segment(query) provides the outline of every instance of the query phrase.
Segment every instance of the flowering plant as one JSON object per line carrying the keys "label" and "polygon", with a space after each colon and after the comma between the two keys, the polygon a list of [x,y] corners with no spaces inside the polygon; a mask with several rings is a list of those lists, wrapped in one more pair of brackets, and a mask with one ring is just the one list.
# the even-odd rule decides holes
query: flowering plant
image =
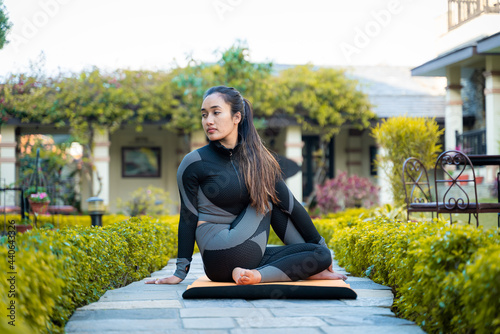
{"label": "flowering plant", "polygon": [[323,185],[318,185],[316,195],[317,206],[321,213],[325,214],[334,212],[341,211],[347,208],[362,207],[368,208],[373,206],[378,203],[378,187],[371,182],[370,179],[353,175],[349,177],[347,176],[347,172],[341,172],[338,176],[333,179],[325,181]]}
{"label": "flowering plant", "polygon": [[50,198],[47,193],[46,189],[43,187],[35,187],[31,186],[26,192],[26,196],[31,202],[36,203],[46,203],[50,202]]}
{"label": "flowering plant", "polygon": [[35,193],[30,195],[29,199],[33,202],[39,203],[50,202],[50,199],[46,192],[41,192],[39,193]]}
{"label": "flowering plant", "polygon": [[157,216],[169,214],[169,208],[172,204],[169,194],[163,188],[151,186],[144,188],[138,188],[130,195],[130,199],[126,201],[120,198],[117,198],[117,206],[118,208],[131,216],[139,216],[144,215]]}

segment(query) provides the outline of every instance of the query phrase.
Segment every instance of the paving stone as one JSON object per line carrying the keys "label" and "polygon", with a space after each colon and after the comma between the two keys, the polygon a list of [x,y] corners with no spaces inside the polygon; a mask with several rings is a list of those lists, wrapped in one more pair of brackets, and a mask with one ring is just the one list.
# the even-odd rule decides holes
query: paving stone
{"label": "paving stone", "polygon": [[331,325],[338,326],[359,326],[382,325],[392,326],[405,325],[410,325],[413,323],[407,320],[388,315],[372,315],[350,314],[337,314],[337,315],[321,318],[326,322]]}
{"label": "paving stone", "polygon": [[213,329],[205,330],[201,329],[195,330],[186,329],[175,333],[176,334],[180,333],[187,334],[230,334],[230,330],[224,329],[225,330],[217,329]]}
{"label": "paving stone", "polygon": [[370,279],[365,277],[361,277],[349,276],[347,280],[345,282],[349,284],[351,283],[349,282],[360,282],[358,281],[367,282],[374,282]]}
{"label": "paving stone", "polygon": [[195,334],[230,334],[230,331],[228,330],[212,329],[214,330],[185,330],[178,332],[174,333],[176,334],[178,333]]}
{"label": "paving stone", "polygon": [[105,302],[98,302],[87,305],[83,307],[79,308],[79,310],[90,310],[113,309],[136,309],[159,308],[179,308],[182,306],[178,300],[152,300],[150,301],[139,301]]}
{"label": "paving stone", "polygon": [[271,308],[292,308],[296,307],[301,308],[318,307],[345,306],[344,300],[307,300],[285,299],[264,299],[262,300],[256,300],[248,301],[255,307],[260,308],[264,307]]}
{"label": "paving stone", "polygon": [[347,307],[344,305],[337,305],[339,306],[319,307],[295,308],[274,308],[270,309],[272,314],[277,317],[307,316],[328,317],[338,315],[348,315],[350,314],[359,316],[376,315],[393,315],[392,311],[388,308],[380,307]]}
{"label": "paving stone", "polygon": [[252,303],[248,301],[241,299],[183,299],[183,304],[185,308],[215,308],[219,307],[228,308],[239,308],[243,307],[244,308],[253,307]]}
{"label": "paving stone", "polygon": [[240,327],[263,328],[286,327],[315,327],[324,326],[326,323],[319,318],[315,317],[280,317],[278,318],[238,318],[236,319]]}
{"label": "paving stone", "polygon": [[110,310],[84,310],[78,309],[71,317],[71,321],[97,320],[112,319],[174,319],[178,318],[178,311],[175,309],[132,309]]}
{"label": "paving stone", "polygon": [[179,284],[172,285],[164,284],[145,284],[143,279],[139,285],[131,286],[124,287],[119,289],[120,291],[129,292],[131,291],[136,292],[153,292],[160,293],[164,291],[168,292],[169,291],[181,291],[179,290],[185,291],[188,285],[186,281]]}
{"label": "paving stone", "polygon": [[362,289],[387,290],[391,290],[391,288],[380,284],[375,283],[372,281],[351,281],[347,280],[350,282],[345,282],[349,284],[351,289],[357,290]]}
{"label": "paving stone", "polygon": [[269,310],[264,308],[218,308],[198,308],[180,309],[180,314],[179,312],[181,318],[199,318],[200,316],[207,317],[259,317],[274,317]]}
{"label": "paving stone", "polygon": [[320,329],[309,327],[298,327],[292,328],[259,328],[258,329],[254,328],[240,328],[234,329],[229,332],[232,334],[268,334],[266,333],[273,334],[315,334],[324,333]]}
{"label": "paving stone", "polygon": [[130,320],[120,319],[110,319],[108,320],[75,321],[68,322],[65,328],[66,332],[80,332],[85,331],[92,332],[119,331],[141,331],[146,332],[161,329],[169,329],[179,328],[179,322],[175,319],[152,319],[138,320],[134,319]]}
{"label": "paving stone", "polygon": [[393,298],[386,297],[388,298],[359,298],[355,300],[342,300],[342,302],[349,306],[363,307],[370,306],[387,307],[391,307],[393,303]]}
{"label": "paving stone", "polygon": [[410,326],[339,326],[323,327],[321,328],[325,333],[330,334],[368,334],[366,333],[375,334],[424,334],[425,332],[419,327],[415,325]]}
{"label": "paving stone", "polygon": [[[146,334],[144,333],[151,334],[230,334],[230,330],[226,329],[214,329],[210,330],[196,329],[182,329],[178,328],[174,329],[164,329],[158,328],[156,329],[151,329],[147,331],[148,332],[139,330],[137,331],[133,330],[119,331],[105,331],[106,334]],[[73,334],[91,334],[102,333],[99,331],[80,331],[70,331],[72,332],[65,331],[69,334],[75,333]]]}
{"label": "paving stone", "polygon": [[226,328],[230,329],[235,327],[235,323],[234,319],[230,318],[187,318],[181,319],[184,328],[189,329],[213,329]]}
{"label": "paving stone", "polygon": [[393,298],[393,294],[391,290],[382,290],[362,289],[354,289],[358,297],[358,299],[363,298]]}
{"label": "paving stone", "polygon": [[141,292],[130,290],[115,290],[111,291],[107,291],[98,301],[105,302],[116,301],[139,300],[154,300],[173,299],[177,299],[178,295],[176,291],[161,291],[160,293],[156,291],[145,291]]}

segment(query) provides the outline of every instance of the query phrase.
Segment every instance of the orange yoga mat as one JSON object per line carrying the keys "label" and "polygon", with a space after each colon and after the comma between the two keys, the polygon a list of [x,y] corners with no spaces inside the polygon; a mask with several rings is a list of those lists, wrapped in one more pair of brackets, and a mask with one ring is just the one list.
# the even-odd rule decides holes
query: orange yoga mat
{"label": "orange yoga mat", "polygon": [[307,280],[291,282],[280,282],[262,283],[251,285],[239,285],[229,282],[212,282],[206,275],[201,277],[191,284],[183,294],[183,298],[188,299],[215,298],[256,299],[356,299],[357,295],[350,287],[350,285],[341,280]]}

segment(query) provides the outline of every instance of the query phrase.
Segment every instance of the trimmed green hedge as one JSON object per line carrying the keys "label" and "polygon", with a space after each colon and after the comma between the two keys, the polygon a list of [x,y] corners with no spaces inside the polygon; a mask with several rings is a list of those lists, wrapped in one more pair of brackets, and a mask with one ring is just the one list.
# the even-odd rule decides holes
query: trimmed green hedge
{"label": "trimmed green hedge", "polygon": [[155,220],[146,217],[140,218],[132,218],[100,228],[78,226],[57,231],[36,229],[28,233],[17,235],[15,239],[15,252],[11,252],[13,263],[8,262],[8,247],[13,239],[4,237],[0,249],[1,259],[0,285],[3,291],[9,291],[10,265],[14,264],[15,280],[12,285],[16,297],[3,293],[0,299],[0,308],[5,311],[13,300],[15,303],[15,327],[10,326],[4,319],[0,322],[0,332],[18,332],[23,325],[22,332],[63,332],[64,326],[75,309],[95,301],[107,290],[120,287],[148,276],[152,272],[164,267],[176,249],[178,216]]}
{"label": "trimmed green hedge", "polygon": [[[37,219],[37,226],[42,227],[47,224],[52,224],[55,228],[76,227],[74,226],[91,227],[91,217],[88,215],[39,215]],[[102,215],[102,225],[105,226],[119,222],[125,221],[131,217],[127,215],[108,214],[110,215]],[[0,224],[2,231],[4,227],[1,224],[6,225],[7,225],[9,221],[13,220],[17,222],[21,221],[21,214],[8,214],[5,216],[5,220]],[[160,219],[169,219],[168,216],[161,216]],[[30,215],[29,218],[33,222],[33,215]]]}
{"label": "trimmed green hedge", "polygon": [[376,282],[392,287],[395,292],[394,310],[402,317],[414,321],[428,332],[459,333],[500,333],[500,242],[500,233],[496,230],[480,230],[470,226],[455,225],[451,228],[447,222],[415,222],[403,223],[381,216],[374,218],[366,214],[360,218],[352,216],[317,222],[324,226],[319,228],[333,231],[329,245],[334,251],[339,264],[354,275],[368,276]]}
{"label": "trimmed green hedge", "polygon": [[[418,222],[400,223],[378,211],[359,209],[354,209],[313,221],[335,253],[339,264],[354,275],[371,277],[375,281],[392,287],[395,292],[395,310],[400,316],[415,321],[428,332],[487,333],[500,333],[500,234],[498,230],[481,230],[468,226],[450,226],[444,222]],[[76,226],[58,231],[38,230],[16,236],[14,298],[10,298],[8,293],[3,293],[0,299],[0,308],[6,310],[11,300],[15,301],[16,328],[8,325],[6,321],[0,321],[0,333],[62,332],[69,317],[76,308],[95,301],[107,290],[119,287],[140,279],[163,267],[176,250],[178,216],[155,219],[148,218],[132,218],[116,223],[111,222],[102,228]],[[10,291],[8,253],[9,239],[3,238],[0,250],[3,259],[0,265],[0,286],[3,291]],[[269,243],[279,243],[277,236],[272,232]]]}

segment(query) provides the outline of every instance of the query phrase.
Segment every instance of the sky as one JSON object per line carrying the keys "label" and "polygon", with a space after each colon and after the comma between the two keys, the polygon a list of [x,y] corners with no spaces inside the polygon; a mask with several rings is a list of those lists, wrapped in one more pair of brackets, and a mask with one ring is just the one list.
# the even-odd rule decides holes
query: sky
{"label": "sky", "polygon": [[189,57],[205,62],[217,61],[221,52],[240,40],[250,48],[250,61],[293,65],[310,63],[321,66],[356,66],[371,65],[418,66],[436,56],[438,38],[446,31],[447,0],[307,0],[186,0],[182,1],[158,0],[3,0],[13,26],[7,38],[11,41],[0,52],[0,76],[27,71],[32,63],[36,63],[43,57],[45,72],[76,72],[96,66],[107,71],[120,68],[133,69],[167,70],[175,66],[185,66]]}

